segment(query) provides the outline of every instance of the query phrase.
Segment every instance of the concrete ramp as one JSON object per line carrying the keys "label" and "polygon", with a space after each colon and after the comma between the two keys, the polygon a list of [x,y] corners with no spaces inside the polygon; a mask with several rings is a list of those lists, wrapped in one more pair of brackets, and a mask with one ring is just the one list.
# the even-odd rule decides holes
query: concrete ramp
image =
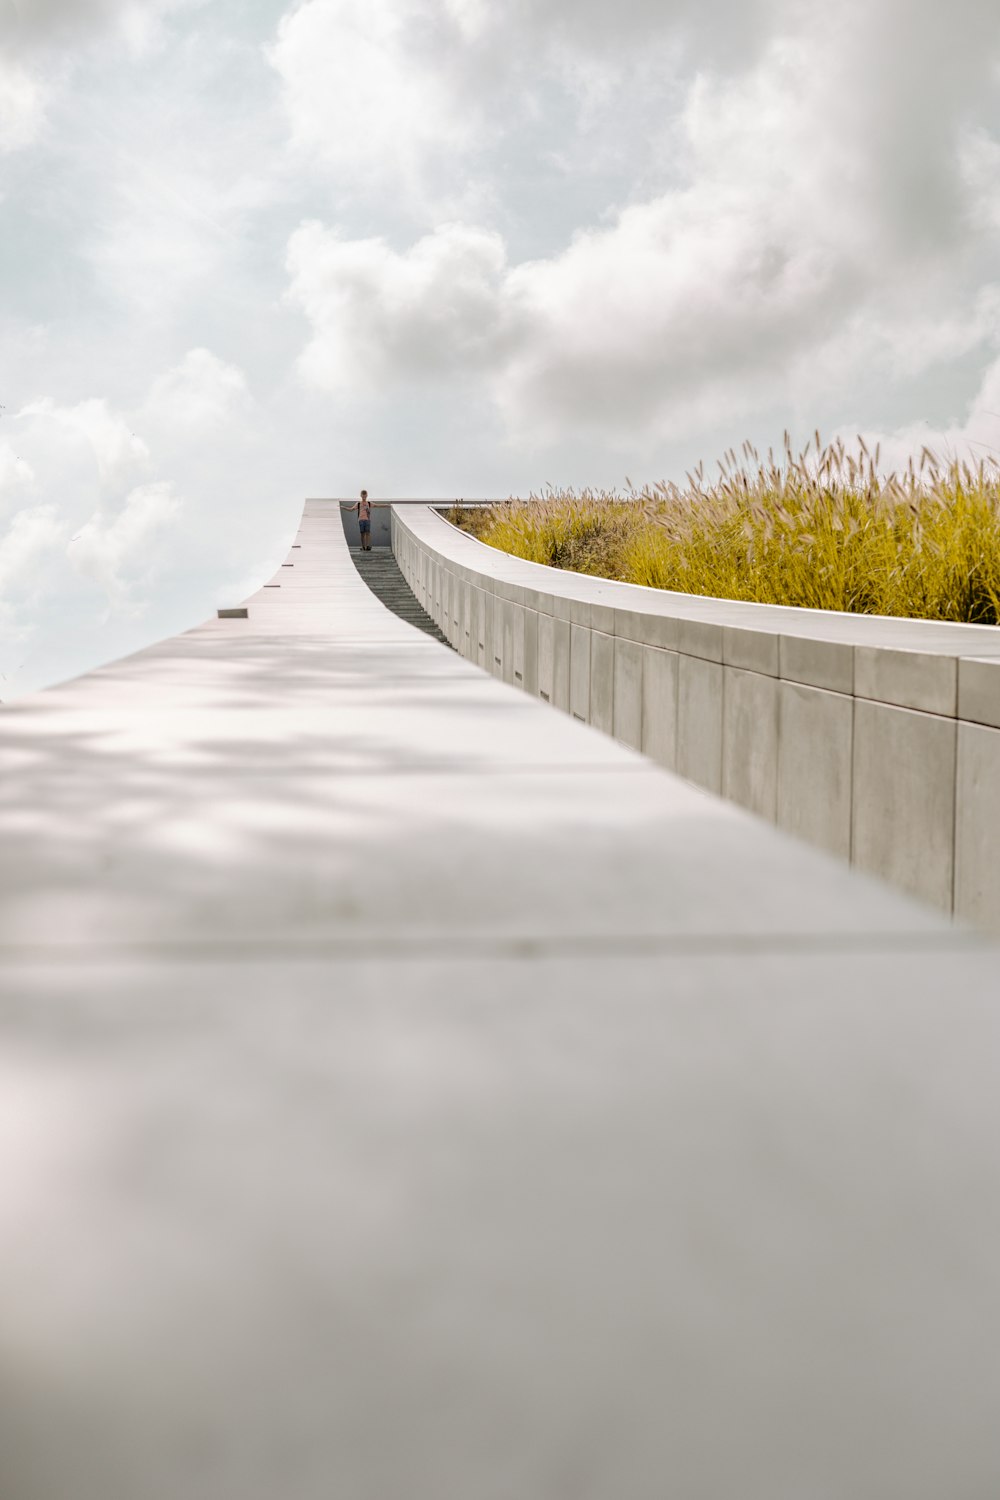
{"label": "concrete ramp", "polygon": [[367,550],[351,547],[351,555],[359,575],[383,605],[401,619],[413,625],[442,644],[449,645],[441,629],[420,605],[400,569],[391,548],[386,546]]}
{"label": "concrete ramp", "polygon": [[336,505],[309,502],[287,562],[245,609],[0,713],[0,1496],[14,1500],[736,1500],[977,1500],[1000,1491],[1000,1255],[1000,1023],[995,949],[486,674],[384,609],[355,572]]}

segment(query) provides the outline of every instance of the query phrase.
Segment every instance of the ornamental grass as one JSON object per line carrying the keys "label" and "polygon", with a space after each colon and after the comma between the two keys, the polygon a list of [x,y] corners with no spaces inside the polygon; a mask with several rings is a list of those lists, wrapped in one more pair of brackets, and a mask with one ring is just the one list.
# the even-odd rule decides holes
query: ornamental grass
{"label": "ornamental grass", "polygon": [[794,455],[786,434],[783,458],[762,460],[751,444],[726,454],[714,483],[707,483],[700,465],[683,487],[668,482],[630,493],[555,491],[478,510],[455,508],[448,517],[492,547],[547,565],[663,589],[740,600],[858,613],[989,624],[1000,624],[1000,466],[996,463],[942,462],[927,448],[901,472],[882,474],[878,447],[871,453],[860,438],[854,452],[839,441],[824,448],[818,434],[809,449]]}

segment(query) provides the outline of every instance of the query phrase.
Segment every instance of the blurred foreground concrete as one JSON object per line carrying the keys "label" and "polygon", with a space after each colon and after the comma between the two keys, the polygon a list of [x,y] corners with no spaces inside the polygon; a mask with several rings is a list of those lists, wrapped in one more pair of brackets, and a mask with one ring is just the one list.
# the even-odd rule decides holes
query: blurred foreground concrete
{"label": "blurred foreground concrete", "polygon": [[2,712],[0,726],[0,1489],[3,1500],[679,1500],[986,1500],[1000,1492],[999,1025],[996,950],[485,674],[385,611],[353,570],[336,507],[310,502],[288,563],[240,619],[218,621]]}

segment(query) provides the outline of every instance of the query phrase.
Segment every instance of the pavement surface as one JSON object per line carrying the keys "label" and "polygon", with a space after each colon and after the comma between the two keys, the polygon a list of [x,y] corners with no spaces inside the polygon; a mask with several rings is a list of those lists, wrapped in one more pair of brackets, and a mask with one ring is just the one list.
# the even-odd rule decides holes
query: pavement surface
{"label": "pavement surface", "polygon": [[1000,1118],[997,950],[681,781],[599,734],[489,677],[387,610],[358,577],[335,505],[309,502],[287,563],[247,604],[247,619],[221,619],[0,712],[0,1488],[4,1500],[569,1500],[990,1500],[1000,1492]]}

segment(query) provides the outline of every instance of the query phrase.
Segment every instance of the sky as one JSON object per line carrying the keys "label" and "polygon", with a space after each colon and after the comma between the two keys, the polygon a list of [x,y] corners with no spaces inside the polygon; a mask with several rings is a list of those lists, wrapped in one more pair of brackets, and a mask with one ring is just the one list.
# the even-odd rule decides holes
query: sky
{"label": "sky", "polygon": [[986,0],[652,0],[34,0],[0,0],[0,700],[8,701],[191,626],[255,589],[283,558],[306,496],[503,497],[559,486],[609,488],[673,478],[735,446],[863,433],[894,460],[930,441],[945,453],[988,458],[1000,445],[1000,5]]}

